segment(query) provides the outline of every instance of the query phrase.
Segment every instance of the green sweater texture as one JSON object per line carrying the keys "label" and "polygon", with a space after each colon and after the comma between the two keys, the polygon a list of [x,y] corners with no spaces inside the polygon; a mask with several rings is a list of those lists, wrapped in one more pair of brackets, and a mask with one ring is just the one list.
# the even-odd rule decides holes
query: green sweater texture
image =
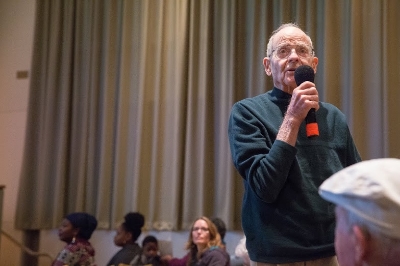
{"label": "green sweater texture", "polygon": [[360,156],[354,143],[344,115],[338,108],[328,103],[320,102],[320,107],[316,113],[320,136],[313,138],[306,138],[305,121],[301,125],[295,147],[275,139],[292,95],[275,88],[266,93],[239,101],[232,107],[229,123],[228,133],[233,162],[243,179],[245,190],[242,205],[242,225],[246,238],[246,244],[251,261],[270,263],[287,263],[312,260],[335,255],[334,244],[334,236],[335,220],[334,205],[322,199],[318,193],[318,189],[323,181],[338,171],[361,160]]}

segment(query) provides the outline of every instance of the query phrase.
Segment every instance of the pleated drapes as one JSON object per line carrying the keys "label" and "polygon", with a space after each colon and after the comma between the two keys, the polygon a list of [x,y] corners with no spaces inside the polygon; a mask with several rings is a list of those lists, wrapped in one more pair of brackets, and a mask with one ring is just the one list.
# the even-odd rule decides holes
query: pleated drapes
{"label": "pleated drapes", "polygon": [[353,136],[363,158],[400,157],[400,143],[398,139],[400,128],[400,73],[399,66],[400,28],[397,19],[400,9],[400,1],[394,0],[214,0],[171,0],[67,1],[37,0],[37,7],[27,128],[17,210],[16,227],[23,229],[55,228],[66,213],[82,210],[93,214],[99,219],[99,228],[112,228],[128,211],[139,211],[145,215],[147,229],[170,230],[185,229],[198,215],[217,216],[226,221],[229,229],[240,229],[240,211],[243,192],[242,181],[232,164],[227,137],[227,123],[231,106],[235,101],[272,90],[272,82],[264,73],[262,63],[270,33],[282,23],[295,21],[312,37],[316,54],[319,59],[316,81],[321,100],[333,103],[346,114]]}

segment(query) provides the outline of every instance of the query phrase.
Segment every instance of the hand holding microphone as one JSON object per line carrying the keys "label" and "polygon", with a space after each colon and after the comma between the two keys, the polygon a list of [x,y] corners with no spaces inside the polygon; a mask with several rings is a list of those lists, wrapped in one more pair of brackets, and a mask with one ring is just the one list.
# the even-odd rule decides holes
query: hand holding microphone
{"label": "hand holding microphone", "polygon": [[[295,81],[297,85],[298,86],[304,82],[307,81],[314,82],[315,73],[313,68],[307,65],[301,65],[295,70],[294,75]],[[320,136],[319,135],[319,131],[317,121],[316,122],[315,108],[312,108],[308,113],[305,120],[306,120],[306,133],[308,138]]]}

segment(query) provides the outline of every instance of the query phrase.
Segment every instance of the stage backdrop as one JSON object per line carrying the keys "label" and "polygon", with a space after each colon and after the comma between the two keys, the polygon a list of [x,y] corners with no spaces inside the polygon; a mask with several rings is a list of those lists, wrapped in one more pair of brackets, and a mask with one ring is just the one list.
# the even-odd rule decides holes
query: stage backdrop
{"label": "stage backdrop", "polygon": [[242,181],[232,164],[227,137],[227,123],[231,107],[235,101],[272,90],[272,82],[264,73],[262,62],[271,32],[283,22],[296,22],[311,35],[319,62],[316,81],[321,100],[336,104],[345,114],[363,159],[382,157],[400,157],[400,143],[398,139],[400,128],[400,29],[398,21],[400,1],[394,0],[258,0],[142,0],[110,1],[106,0],[66,1],[39,0],[37,7],[25,151],[17,211],[16,224],[19,229],[56,228],[64,215],[74,211],[84,211],[94,214],[99,220],[99,228],[112,228],[129,211],[139,211],[145,215],[147,229],[166,230],[186,229],[195,218],[201,215],[217,216],[226,221],[229,229],[240,229],[240,211],[243,192]]}

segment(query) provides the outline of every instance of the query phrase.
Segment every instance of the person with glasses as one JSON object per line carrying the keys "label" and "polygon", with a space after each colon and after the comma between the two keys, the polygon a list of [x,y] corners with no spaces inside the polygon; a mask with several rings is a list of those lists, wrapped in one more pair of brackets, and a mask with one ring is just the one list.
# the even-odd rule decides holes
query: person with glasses
{"label": "person with glasses", "polygon": [[189,252],[182,259],[175,258],[169,259],[169,265],[172,266],[228,266],[230,262],[230,255],[225,251],[225,247],[221,241],[221,237],[216,226],[209,218],[202,216],[194,221],[191,227],[188,240],[186,244],[186,248]]}
{"label": "person with glasses", "polygon": [[[243,179],[245,191],[242,203],[242,227],[246,237],[246,245],[252,266],[288,265],[292,266],[303,265],[319,265],[323,266],[338,265],[335,254],[334,241],[335,215],[333,205],[322,199],[318,193],[318,187],[323,181],[336,172],[361,160],[346,121],[345,115],[336,107],[331,104],[320,102],[315,82],[305,81],[297,86],[294,73],[299,66],[308,65],[315,74],[319,60],[315,55],[311,38],[296,24],[290,23],[282,25],[272,33],[267,46],[266,56],[263,60],[265,73],[272,78],[274,88],[266,93],[239,101],[233,105],[229,120],[228,134],[233,163]],[[305,118],[312,107],[316,110],[315,114],[319,129],[319,136],[312,138],[307,137]]]}

